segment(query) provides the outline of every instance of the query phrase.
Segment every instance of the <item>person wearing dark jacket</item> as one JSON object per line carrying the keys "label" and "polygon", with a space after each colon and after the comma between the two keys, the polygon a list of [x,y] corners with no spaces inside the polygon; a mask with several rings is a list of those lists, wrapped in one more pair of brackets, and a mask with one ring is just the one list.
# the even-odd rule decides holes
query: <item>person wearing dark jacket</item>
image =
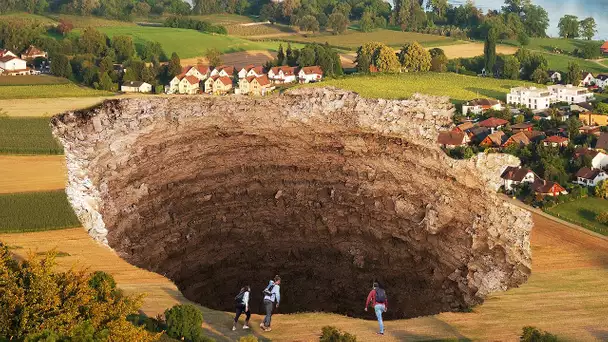
{"label": "person wearing dark jacket", "polygon": [[241,290],[239,294],[235,297],[236,303],[236,313],[232,330],[235,331],[240,316],[243,312],[246,315],[245,324],[243,325],[243,329],[249,329],[249,322],[251,315],[249,308],[250,291],[251,291],[249,286],[244,286]]}
{"label": "person wearing dark jacket", "polygon": [[378,282],[374,282],[372,290],[368,294],[364,311],[368,311],[368,308],[371,302],[372,303],[379,325],[379,335],[384,335],[384,326],[383,321],[382,314],[387,311],[388,303],[386,293],[384,289]]}

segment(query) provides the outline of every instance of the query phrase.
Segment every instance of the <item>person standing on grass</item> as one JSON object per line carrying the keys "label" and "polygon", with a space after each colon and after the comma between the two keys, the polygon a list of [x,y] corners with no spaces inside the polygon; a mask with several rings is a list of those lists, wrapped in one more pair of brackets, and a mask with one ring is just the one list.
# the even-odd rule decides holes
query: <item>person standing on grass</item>
{"label": "person standing on grass", "polygon": [[279,307],[280,299],[280,288],[281,280],[280,276],[276,275],[273,280],[270,280],[268,286],[264,289],[263,293],[264,297],[264,306],[266,315],[264,321],[260,325],[261,329],[267,332],[271,331],[271,318],[273,311],[275,303],[276,303],[276,309],[280,308]]}
{"label": "person standing on grass", "polygon": [[243,329],[249,329],[249,326],[248,326],[251,315],[249,308],[250,291],[250,287],[248,286],[243,287],[239,293],[235,298],[236,310],[236,315],[234,319],[234,322],[232,330],[235,332],[239,317],[244,312],[246,316],[245,324],[243,325]]}
{"label": "person standing on grass", "polygon": [[379,330],[378,335],[384,335],[384,326],[383,321],[382,314],[387,311],[387,298],[386,293],[383,287],[378,282],[374,282],[372,290],[369,292],[364,310],[367,311],[370,304],[372,302],[379,325]]}

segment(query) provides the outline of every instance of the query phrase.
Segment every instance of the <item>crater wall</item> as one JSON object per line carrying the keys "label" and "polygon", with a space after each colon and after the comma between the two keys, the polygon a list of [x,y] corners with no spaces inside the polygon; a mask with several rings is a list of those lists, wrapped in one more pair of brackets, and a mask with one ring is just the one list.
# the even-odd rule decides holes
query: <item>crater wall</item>
{"label": "crater wall", "polygon": [[447,99],[417,95],[408,100],[363,99],[354,93],[330,88],[299,89],[282,95],[261,98],[186,96],[110,100],[90,110],[64,113],[51,119],[55,136],[64,144],[69,173],[67,191],[72,206],[91,237],[105,244],[131,263],[164,275],[173,280],[188,298],[211,308],[231,310],[234,296],[242,285],[249,284],[254,288],[253,309],[261,302],[260,290],[275,273],[283,277],[281,312],[328,311],[359,316],[372,280],[380,280],[388,289],[390,305],[389,318],[408,317],[460,310],[482,302],[487,294],[517,286],[526,280],[530,272],[529,233],[532,225],[529,213],[503,202],[493,193],[502,167],[519,163],[515,158],[499,155],[482,155],[469,161],[450,160],[435,144],[438,130],[451,125],[452,107]]}

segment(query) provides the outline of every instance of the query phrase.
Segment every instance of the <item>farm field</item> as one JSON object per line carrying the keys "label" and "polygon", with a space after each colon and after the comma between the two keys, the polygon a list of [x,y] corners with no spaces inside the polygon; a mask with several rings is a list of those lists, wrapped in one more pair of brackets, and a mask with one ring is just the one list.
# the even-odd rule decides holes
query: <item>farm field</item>
{"label": "farm field", "polygon": [[[273,316],[273,332],[261,334],[257,325],[263,317],[255,312],[252,316],[252,328],[256,335],[270,338],[274,341],[317,341],[321,327],[330,324],[356,335],[360,341],[425,341],[449,338],[454,339],[482,341],[516,341],[524,325],[533,325],[551,332],[563,339],[581,341],[606,339],[605,318],[608,313],[608,297],[604,296],[608,289],[608,242],[562,225],[539,215],[534,215],[535,226],[532,231],[531,244],[533,255],[532,275],[527,282],[519,288],[491,295],[484,304],[477,306],[469,313],[445,313],[432,316],[386,322],[387,334],[379,339],[375,334],[377,323],[373,320],[360,320],[332,314],[314,313],[294,314]],[[128,293],[147,293],[142,310],[148,315],[155,316],[174,304],[187,301],[169,280],[157,274],[140,269],[127,263],[110,250],[94,242],[81,227],[56,231],[16,234],[0,234],[0,240],[9,245],[18,257],[24,257],[29,250],[46,251],[51,249],[70,254],[57,260],[61,268],[68,268],[76,265],[94,270],[102,270],[112,274],[120,287]],[[230,331],[232,313],[212,310],[199,306],[203,311],[205,326],[218,341],[232,341],[245,334],[240,329],[236,332]]]}
{"label": "farm field", "polygon": [[176,52],[181,58],[195,58],[204,55],[205,51],[210,48],[215,48],[225,53],[253,50],[264,50],[277,51],[280,42],[258,41],[252,41],[228,35],[215,35],[203,33],[195,30],[160,27],[139,27],[101,27],[99,29],[110,37],[117,35],[127,35],[132,36],[136,45],[142,45],[149,41],[158,41],[161,45],[165,53],[170,56],[172,52]]}
{"label": "farm field", "polygon": [[44,85],[63,84],[67,84],[71,82],[67,79],[48,75],[22,75],[20,76],[0,76],[0,86],[6,86],[17,85],[21,86],[26,85]]}
{"label": "farm field", "polygon": [[63,154],[63,147],[52,136],[48,118],[20,118],[6,117],[0,119],[0,154]]}
{"label": "farm field", "polygon": [[68,202],[64,190],[56,190],[45,192],[30,192],[22,193],[0,194],[0,232],[6,233],[11,232],[23,232],[59,229],[79,226],[80,224]]}
{"label": "farm field", "polygon": [[296,37],[297,34],[294,29],[286,25],[278,24],[267,24],[257,23],[254,25],[249,25],[245,26],[238,24],[227,25],[226,27],[230,35],[240,36],[255,39],[263,39],[283,37]]}
{"label": "farm field", "polygon": [[194,19],[206,21],[213,24],[224,25],[228,25],[249,23],[256,22],[253,18],[246,16],[235,14],[221,13],[216,14],[202,15],[192,15],[187,17]]}
{"label": "farm field", "polygon": [[[276,57],[277,53],[264,50],[253,50],[251,51],[235,52],[222,55],[221,58],[223,64],[235,66],[237,68],[241,68],[249,64],[262,65]],[[207,62],[203,58],[189,58],[185,59],[181,59],[182,66],[190,65],[194,65],[202,61],[205,63]]]}
{"label": "farm field", "polygon": [[97,90],[91,88],[78,86],[72,83],[68,83],[64,84],[51,84],[31,86],[25,86],[21,85],[17,86],[10,85],[0,86],[0,100],[7,99],[19,99],[42,98],[73,97],[83,97],[106,96],[113,95],[113,93],[107,91]]}
{"label": "farm field", "polygon": [[[589,41],[577,39],[549,38],[530,38],[530,41],[528,45],[526,45],[526,49],[543,51],[548,52],[553,52],[554,48],[557,48],[569,53],[573,52],[575,49],[580,48]],[[519,47],[520,45],[518,41],[512,40],[508,40],[503,43]]]}
{"label": "farm field", "polygon": [[561,204],[546,210],[549,213],[560,218],[578,225],[582,226],[600,234],[608,236],[608,226],[601,224],[595,220],[595,216],[600,213],[608,211],[608,200],[593,197],[589,197]]}
{"label": "farm field", "polygon": [[62,19],[70,21],[74,26],[75,29],[80,28],[93,27],[97,28],[104,27],[132,27],[137,25],[133,22],[131,22],[107,19],[95,16],[81,16],[75,15],[61,14],[51,16],[54,20],[58,21]]}
{"label": "farm field", "polygon": [[507,93],[511,87],[520,86],[528,83],[521,81],[485,78],[461,75],[453,73],[438,73],[428,72],[426,73],[412,73],[353,76],[330,80],[307,86],[331,86],[354,91],[365,97],[378,98],[401,99],[407,98],[415,93],[419,93],[442,96],[449,96],[452,101],[461,102],[480,97],[496,98],[504,101]]}
{"label": "farm field", "polygon": [[0,155],[0,194],[37,191],[45,191],[63,189],[65,186],[67,174],[64,156],[8,156]]}
{"label": "farm field", "polygon": [[49,117],[66,111],[87,108],[100,103],[104,100],[110,98],[118,98],[123,96],[108,97],[74,97],[42,98],[34,100],[30,99],[20,99],[0,100],[0,106],[9,117]]}

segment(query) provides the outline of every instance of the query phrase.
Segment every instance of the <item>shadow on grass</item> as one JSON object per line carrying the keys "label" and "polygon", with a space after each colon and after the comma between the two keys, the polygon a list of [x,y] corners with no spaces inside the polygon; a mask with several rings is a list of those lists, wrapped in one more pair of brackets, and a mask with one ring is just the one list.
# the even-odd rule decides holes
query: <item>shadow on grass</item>
{"label": "shadow on grass", "polygon": [[480,95],[480,97],[488,97],[498,99],[504,101],[506,97],[504,92],[498,91],[497,91],[489,89],[474,87],[466,87],[465,89],[469,91],[474,92]]}
{"label": "shadow on grass", "polygon": [[472,340],[465,336],[460,333],[456,328],[445,322],[437,318],[433,317],[431,318],[434,322],[435,332],[440,336],[450,336],[452,337],[445,338],[434,336],[421,335],[408,332],[404,330],[402,331],[392,331],[387,333],[388,335],[392,335],[400,341],[424,341],[428,342],[435,341],[439,342],[440,341],[464,341],[468,342]]}
{"label": "shadow on grass", "polygon": [[583,218],[593,222],[595,221],[596,214],[594,211],[587,209],[578,209],[578,215]]}

